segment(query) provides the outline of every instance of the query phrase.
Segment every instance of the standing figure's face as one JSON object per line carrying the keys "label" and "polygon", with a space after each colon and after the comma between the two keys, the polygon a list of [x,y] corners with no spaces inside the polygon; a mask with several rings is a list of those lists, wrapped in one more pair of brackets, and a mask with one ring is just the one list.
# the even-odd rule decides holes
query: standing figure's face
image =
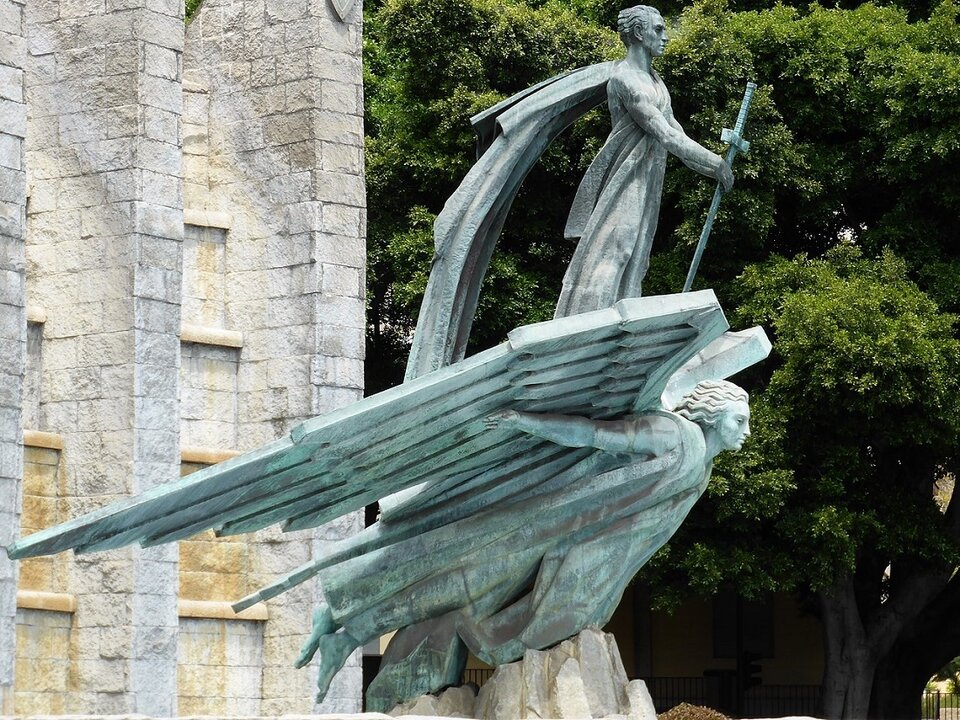
{"label": "standing figure's face", "polygon": [[669,38],[668,37],[665,23],[662,17],[658,12],[650,15],[640,35],[641,44],[650,52],[653,57],[658,57],[663,55]]}
{"label": "standing figure's face", "polygon": [[750,412],[748,404],[744,401],[736,401],[728,404],[722,413],[714,428],[721,441],[722,448],[736,451],[741,449],[745,440],[750,434],[749,422]]}

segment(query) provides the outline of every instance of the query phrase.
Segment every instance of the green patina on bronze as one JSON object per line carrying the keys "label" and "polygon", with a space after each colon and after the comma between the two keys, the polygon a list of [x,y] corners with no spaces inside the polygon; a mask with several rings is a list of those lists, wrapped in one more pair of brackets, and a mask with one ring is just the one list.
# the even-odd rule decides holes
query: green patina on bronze
{"label": "green patina on bronze", "polygon": [[[635,570],[671,535],[703,489],[711,456],[698,425],[662,411],[662,397],[683,395],[705,377],[724,377],[764,357],[769,347],[761,330],[730,333],[712,291],[621,301],[613,308],[520,328],[501,346],[299,426],[288,437],[165,486],[23,539],[9,549],[11,557],[28,557],[72,548],[80,552],[107,549],[134,542],[149,545],[177,540],[211,527],[223,534],[252,531],[280,521],[286,529],[310,528],[382,498],[384,505],[381,521],[330,549],[326,555],[237,604],[238,608],[275,595],[317,574],[330,603],[318,612],[316,643],[322,652],[323,676],[331,676],[342,664],[344,649],[393,629],[402,629],[368,700],[378,707],[449,683],[461,667],[465,646],[494,663],[513,659],[529,647],[547,647],[586,626],[603,622]],[[614,447],[584,439],[584,423],[604,423],[634,437],[632,446]],[[566,430],[544,429],[537,418],[566,426]],[[656,445],[664,436],[680,443]]]}

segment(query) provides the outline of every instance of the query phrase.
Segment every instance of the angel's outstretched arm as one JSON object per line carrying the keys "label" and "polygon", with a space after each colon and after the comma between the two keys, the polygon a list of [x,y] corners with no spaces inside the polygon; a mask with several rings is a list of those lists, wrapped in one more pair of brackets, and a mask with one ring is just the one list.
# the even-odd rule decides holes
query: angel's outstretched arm
{"label": "angel's outstretched arm", "polygon": [[654,415],[626,420],[600,421],[577,416],[553,414],[538,414],[508,410],[487,417],[484,422],[490,428],[502,427],[521,431],[567,447],[592,447],[609,452],[625,452],[658,455],[675,447],[677,442],[677,426],[662,416]]}

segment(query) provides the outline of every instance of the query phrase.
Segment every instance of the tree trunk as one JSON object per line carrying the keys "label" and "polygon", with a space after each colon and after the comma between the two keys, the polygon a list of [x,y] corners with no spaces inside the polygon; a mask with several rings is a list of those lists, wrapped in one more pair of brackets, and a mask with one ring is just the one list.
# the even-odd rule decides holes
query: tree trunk
{"label": "tree trunk", "polygon": [[915,655],[898,644],[878,665],[874,676],[869,717],[873,720],[920,720],[922,694],[927,681],[935,671],[929,670],[929,659],[925,654]]}
{"label": "tree trunk", "polygon": [[[960,653],[960,629],[956,620],[956,609],[960,604],[960,577],[944,580],[944,588],[910,620],[878,664],[874,680],[870,712],[870,720],[918,720],[921,713],[921,696],[926,683],[932,675]],[[913,581],[911,588],[921,587],[924,583]]]}
{"label": "tree trunk", "polygon": [[863,720],[868,717],[871,693],[877,661],[861,622],[851,580],[846,580],[836,585],[829,594],[820,593],[824,631],[825,661],[822,689],[823,716],[831,720]]}

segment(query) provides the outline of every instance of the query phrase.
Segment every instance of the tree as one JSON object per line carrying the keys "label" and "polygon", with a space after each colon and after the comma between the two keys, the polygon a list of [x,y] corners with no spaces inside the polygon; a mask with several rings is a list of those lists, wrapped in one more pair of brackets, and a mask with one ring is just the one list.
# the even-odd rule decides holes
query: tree
{"label": "tree", "polygon": [[[872,255],[889,246],[906,259],[916,279],[949,309],[960,309],[957,266],[960,230],[960,36],[955,2],[942,2],[925,21],[909,22],[906,11],[867,3],[850,10],[780,6],[757,12],[731,12],[723,0],[704,0],[684,12],[664,60],[663,75],[674,91],[674,108],[694,137],[714,137],[735,111],[735,88],[750,78],[760,85],[746,135],[754,144],[750,154],[736,160],[737,189],[722,204],[718,226],[704,262],[699,286],[724,288],[749,262],[763,261],[772,251],[787,256],[802,252],[820,255],[843,234],[855,239]],[[659,262],[678,264],[669,257],[676,252],[685,257],[700,230],[702,214],[712,188],[700,186],[684,172],[667,173],[665,236],[666,254]]]}
{"label": "tree", "polygon": [[[738,323],[764,325],[773,332],[774,351],[750,403],[755,408],[756,442],[718,467],[705,499],[661,556],[649,566],[643,580],[653,588],[690,586],[708,594],[730,581],[746,596],[774,590],[813,593],[825,628],[826,668],[822,690],[827,718],[911,718],[919,716],[918,699],[928,678],[960,651],[960,633],[952,619],[960,600],[960,578],[953,575],[960,562],[960,494],[954,494],[943,510],[936,501],[934,484],[946,474],[955,474],[960,448],[960,344],[955,337],[955,316],[942,312],[907,276],[907,265],[888,251],[876,260],[865,259],[855,245],[843,243],[822,259],[776,259],[749,268],[739,280]],[[658,595],[661,603],[676,601],[676,591]]]}
{"label": "tree", "polygon": [[[952,315],[960,301],[960,33],[955,2],[948,0],[933,8],[860,5],[849,9],[755,4],[743,12],[719,0],[700,0],[675,19],[674,38],[658,69],[673,92],[675,113],[691,135],[718,150],[720,128],[731,125],[747,78],[760,84],[748,124],[751,153],[737,159],[735,192],[724,199],[697,285],[715,288],[738,325],[760,322],[774,334],[775,356],[742,383],[754,389],[755,435],[739,459],[718,467],[708,496],[648,571],[663,604],[695,591],[708,594],[732,580],[745,595],[786,588],[814,599],[828,627],[827,710],[837,717],[915,717],[922,683],[960,650],[942,618],[957,591],[948,574],[958,565],[954,499],[943,514],[932,501],[931,483],[955,466],[956,346]],[[472,160],[468,116],[514,92],[566,69],[617,56],[620,50],[609,26],[614,8],[601,0],[532,5],[504,0],[388,0],[368,13],[367,91],[371,331],[368,390],[398,382],[432,252],[431,221]],[[602,109],[561,137],[527,180],[501,239],[474,328],[474,350],[499,342],[510,327],[549,316],[572,245],[559,238],[575,185],[609,129]],[[646,292],[674,292],[681,286],[713,187],[692,172],[670,167]],[[850,242],[818,261],[843,236]],[[773,253],[805,259],[769,260]]]}

